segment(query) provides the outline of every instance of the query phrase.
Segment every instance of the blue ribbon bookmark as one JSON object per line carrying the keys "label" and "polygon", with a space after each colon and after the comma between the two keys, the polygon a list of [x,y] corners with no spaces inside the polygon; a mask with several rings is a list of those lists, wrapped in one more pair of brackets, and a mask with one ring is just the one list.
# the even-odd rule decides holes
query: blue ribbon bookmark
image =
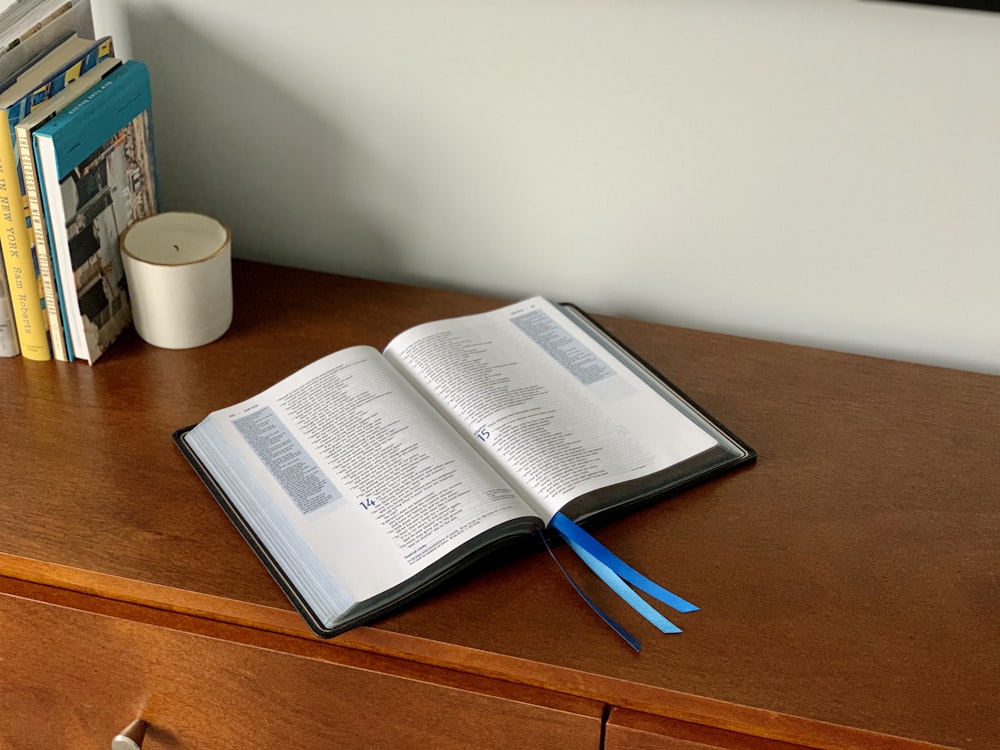
{"label": "blue ribbon bookmark", "polygon": [[[684,613],[697,611],[698,607],[662,587],[635,570],[611,552],[592,536],[563,514],[557,512],[549,524],[575,549],[580,548],[599,561],[617,576],[677,611]],[[587,559],[583,558],[586,564]]]}
{"label": "blue ribbon bookmark", "polygon": [[550,555],[565,577],[583,600],[590,606],[592,610],[636,651],[639,652],[642,644],[624,628],[606,613],[592,600],[586,594],[560,563],[549,545],[544,533],[539,529],[539,534]]}
{"label": "blue ribbon bookmark", "polygon": [[596,557],[570,539],[566,539],[569,545],[592,571],[636,611],[663,633],[681,633],[681,629],[667,619],[643,599],[631,588],[609,567]]}

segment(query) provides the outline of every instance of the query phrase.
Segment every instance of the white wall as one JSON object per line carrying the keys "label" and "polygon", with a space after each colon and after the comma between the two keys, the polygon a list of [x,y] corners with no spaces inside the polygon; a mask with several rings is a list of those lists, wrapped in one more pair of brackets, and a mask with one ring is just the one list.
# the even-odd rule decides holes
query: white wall
{"label": "white wall", "polygon": [[1000,71],[1000,15],[858,0],[323,0],[93,0],[98,29],[115,35],[119,51],[149,62],[154,80],[155,127],[166,207],[205,211],[232,225],[237,256],[329,271],[517,296],[540,293],[606,312],[701,328],[1000,373]]}

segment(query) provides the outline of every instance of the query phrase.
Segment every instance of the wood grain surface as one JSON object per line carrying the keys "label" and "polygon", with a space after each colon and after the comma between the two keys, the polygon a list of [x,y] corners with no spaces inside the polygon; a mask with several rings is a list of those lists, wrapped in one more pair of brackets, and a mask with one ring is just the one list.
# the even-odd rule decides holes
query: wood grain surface
{"label": "wood grain surface", "polygon": [[[701,611],[675,618],[684,634],[661,636],[593,582],[564,548],[556,554],[607,609],[640,636],[644,650],[636,655],[588,611],[545,554],[529,548],[487,563],[402,612],[328,642],[314,639],[170,441],[172,431],[253,394],[325,353],[355,344],[385,345],[394,334],[415,323],[494,308],[504,300],[354,279],[238,261],[234,268],[236,311],[232,330],[211,346],[181,351],[155,349],[129,331],[95,364],[0,360],[2,491],[0,501],[0,575],[86,596],[76,606],[92,610],[105,600],[168,612],[187,619],[169,627],[196,632],[214,622],[331,648],[369,653],[540,689],[670,719],[814,747],[917,747],[904,739],[967,748],[1000,747],[1000,457],[995,444],[1000,415],[1000,378],[603,317],[598,320],[759,452],[758,463],[595,530],[601,540],[651,577],[701,606]],[[9,635],[0,634],[4,654],[16,648]]]}

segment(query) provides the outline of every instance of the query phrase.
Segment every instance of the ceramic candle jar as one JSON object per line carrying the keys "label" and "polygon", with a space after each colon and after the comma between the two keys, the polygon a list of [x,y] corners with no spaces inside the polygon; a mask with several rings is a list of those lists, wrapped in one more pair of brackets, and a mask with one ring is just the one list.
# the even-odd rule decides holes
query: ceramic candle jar
{"label": "ceramic candle jar", "polygon": [[165,212],[135,223],[122,236],[120,245],[132,306],[134,323],[140,336],[149,343],[163,348],[180,349],[202,346],[221,337],[230,326],[232,318],[231,239],[229,230],[215,219],[195,213]]}

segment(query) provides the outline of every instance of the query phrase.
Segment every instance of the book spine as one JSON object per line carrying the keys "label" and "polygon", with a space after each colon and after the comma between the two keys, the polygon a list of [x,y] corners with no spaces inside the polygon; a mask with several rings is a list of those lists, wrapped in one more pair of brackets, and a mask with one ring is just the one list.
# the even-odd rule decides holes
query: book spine
{"label": "book spine", "polygon": [[59,300],[54,276],[45,223],[42,213],[30,132],[18,128],[17,135],[23,179],[29,207],[31,223],[31,232],[34,240],[35,256],[45,302],[45,311],[53,357],[64,362],[71,359],[67,350],[60,311],[62,306]]}
{"label": "book spine", "polygon": [[56,259],[55,270],[58,275],[57,282],[62,302],[61,312],[65,315],[63,323],[69,338],[68,347],[72,349],[75,359],[86,349],[80,331],[82,324],[79,318],[76,294],[76,283],[71,264],[67,265],[68,248],[64,248],[64,233],[60,233],[60,228],[64,228],[67,220],[61,200],[49,195],[49,190],[60,187],[55,159],[52,140],[37,132],[33,135],[36,167],[39,177],[44,218],[52,255]]}
{"label": "book spine", "polygon": [[8,113],[5,109],[0,114],[0,240],[21,353],[26,358],[39,361],[51,360],[51,354],[42,304],[42,298],[31,250],[31,243],[26,218],[26,199],[21,192],[18,174],[18,162],[13,146],[12,124],[8,118]]}
{"label": "book spine", "polygon": [[[11,294],[2,251],[0,251],[0,357],[10,357],[18,355],[20,351]],[[38,40],[28,41],[23,48],[18,49],[19,45],[5,51],[0,61],[0,79],[9,84],[12,77],[25,66],[28,53],[28,47]],[[19,55],[26,55],[23,59]]]}
{"label": "book spine", "polygon": [[12,357],[18,355],[20,351],[6,274],[2,270],[4,266],[2,259],[2,253],[0,253],[0,357]]}
{"label": "book spine", "polygon": [[71,359],[77,359],[83,350],[84,344],[78,331],[79,325],[78,316],[74,316],[76,299],[75,293],[76,289],[74,276],[71,262],[67,267],[66,260],[60,260],[61,252],[58,228],[65,227],[66,219],[61,200],[50,201],[47,186],[51,184],[59,185],[51,145],[51,139],[39,137],[36,130],[32,136],[35,166],[42,209],[42,214],[45,225],[43,229],[46,233],[60,306],[61,321],[66,340],[67,351]]}

